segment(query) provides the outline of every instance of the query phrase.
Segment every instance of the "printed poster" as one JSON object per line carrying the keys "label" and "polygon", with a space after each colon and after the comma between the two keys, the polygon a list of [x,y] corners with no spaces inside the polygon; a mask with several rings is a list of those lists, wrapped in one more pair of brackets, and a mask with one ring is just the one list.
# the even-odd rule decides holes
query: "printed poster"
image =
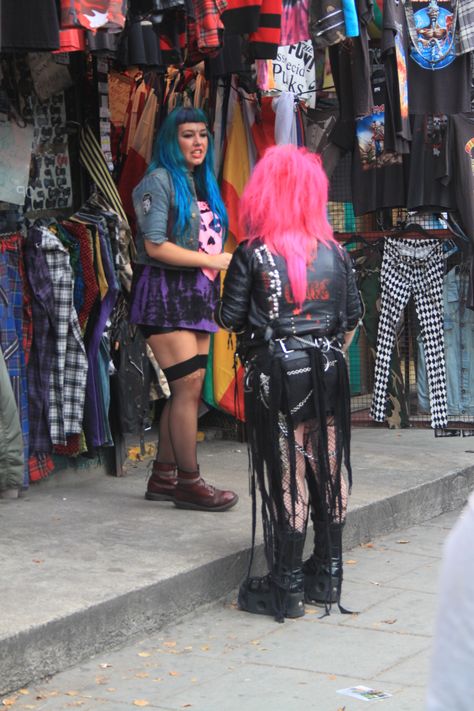
{"label": "printed poster", "polygon": [[311,40],[306,40],[293,45],[283,46],[278,48],[277,58],[273,60],[273,69],[274,81],[276,89],[298,95],[311,109],[316,107],[316,79],[315,60],[313,46]]}

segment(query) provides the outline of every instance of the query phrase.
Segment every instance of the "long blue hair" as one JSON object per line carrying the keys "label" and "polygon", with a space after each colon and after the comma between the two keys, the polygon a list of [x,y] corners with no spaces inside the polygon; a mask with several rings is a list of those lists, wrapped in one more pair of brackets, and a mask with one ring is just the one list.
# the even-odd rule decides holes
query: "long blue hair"
{"label": "long blue hair", "polygon": [[189,184],[188,175],[189,171],[178,143],[178,126],[184,123],[205,123],[208,136],[208,148],[205,159],[201,165],[195,167],[193,173],[197,194],[208,203],[211,210],[218,215],[225,232],[228,226],[228,221],[226,209],[221,197],[217,182],[214,173],[214,158],[212,137],[209,130],[207,117],[202,110],[189,107],[177,107],[167,116],[162,125],[155,141],[151,163],[148,169],[148,173],[159,167],[163,167],[170,173],[175,193],[175,221],[171,232],[176,236],[185,234],[189,229],[191,217],[191,204],[193,197]]}

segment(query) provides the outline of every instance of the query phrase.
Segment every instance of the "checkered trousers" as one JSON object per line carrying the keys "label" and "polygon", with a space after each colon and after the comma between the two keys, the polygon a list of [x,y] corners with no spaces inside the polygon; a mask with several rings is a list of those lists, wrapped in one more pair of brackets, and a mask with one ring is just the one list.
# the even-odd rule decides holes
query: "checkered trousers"
{"label": "checkered trousers", "polygon": [[43,226],[42,231],[41,247],[46,259],[53,288],[54,307],[56,330],[56,342],[49,384],[49,422],[51,439],[54,444],[67,445],[67,435],[81,433],[88,364],[77,315],[73,302],[74,280],[68,252],[56,235]]}
{"label": "checkered trousers", "polygon": [[386,413],[387,389],[390,372],[390,362],[395,341],[397,325],[410,296],[413,296],[422,336],[426,360],[431,412],[431,427],[440,428],[447,426],[447,395],[443,323],[443,285],[444,265],[442,241],[434,239],[420,239],[386,238],[381,270],[381,311],[378,329],[373,398],[370,415],[377,421],[384,421]]}

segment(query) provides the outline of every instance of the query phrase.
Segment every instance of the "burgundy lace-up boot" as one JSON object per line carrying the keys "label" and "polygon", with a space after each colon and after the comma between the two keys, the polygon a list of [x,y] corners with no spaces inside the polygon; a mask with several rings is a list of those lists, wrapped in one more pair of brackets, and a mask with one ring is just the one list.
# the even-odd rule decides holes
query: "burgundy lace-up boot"
{"label": "burgundy lace-up boot", "polygon": [[225,511],[233,507],[238,502],[238,494],[229,490],[220,490],[209,484],[200,476],[199,469],[190,472],[178,469],[177,483],[174,495],[174,503],[176,507],[180,508],[204,511]]}
{"label": "burgundy lace-up boot", "polygon": [[174,497],[177,485],[176,464],[159,462],[155,460],[153,463],[152,473],[148,481],[147,490],[144,497],[148,500],[159,501],[174,501]]}

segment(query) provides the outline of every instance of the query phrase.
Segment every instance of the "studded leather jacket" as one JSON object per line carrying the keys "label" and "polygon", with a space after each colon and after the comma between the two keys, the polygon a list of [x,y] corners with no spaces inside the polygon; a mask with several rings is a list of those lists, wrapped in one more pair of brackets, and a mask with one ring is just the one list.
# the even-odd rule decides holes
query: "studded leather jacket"
{"label": "studded leather jacket", "polygon": [[224,329],[243,334],[244,340],[257,338],[265,341],[295,335],[311,334],[342,339],[344,333],[355,328],[361,315],[361,305],[350,258],[346,250],[337,244],[327,246],[319,245],[316,257],[307,270],[307,297],[300,309],[293,300],[285,260],[281,257],[273,254],[261,242],[243,242],[236,249],[225,278],[223,295],[217,307],[215,316],[218,323]]}

